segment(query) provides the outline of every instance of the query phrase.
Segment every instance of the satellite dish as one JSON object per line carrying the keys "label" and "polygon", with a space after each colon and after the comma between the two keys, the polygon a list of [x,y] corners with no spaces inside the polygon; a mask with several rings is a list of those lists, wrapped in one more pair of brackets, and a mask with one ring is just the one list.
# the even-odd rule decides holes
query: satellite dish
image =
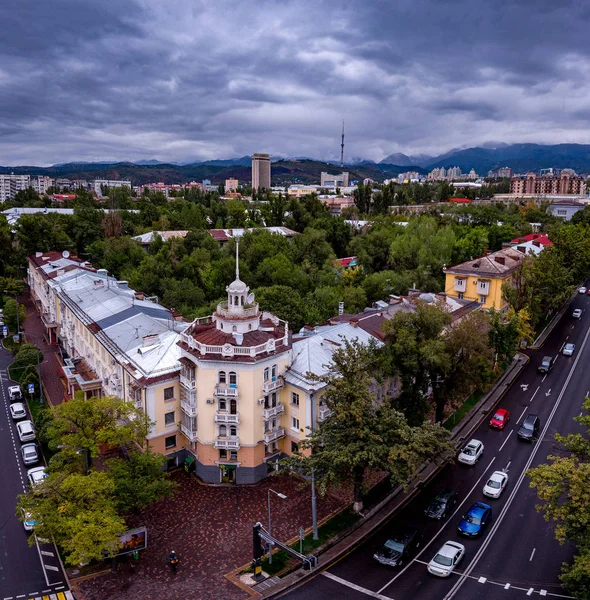
{"label": "satellite dish", "polygon": [[69,258],[70,256],[70,252],[68,250],[64,250],[62,253],[62,257],[65,259]]}
{"label": "satellite dish", "polygon": [[249,304],[253,304],[254,302],[255,297],[254,293],[250,293],[247,298],[246,303]]}

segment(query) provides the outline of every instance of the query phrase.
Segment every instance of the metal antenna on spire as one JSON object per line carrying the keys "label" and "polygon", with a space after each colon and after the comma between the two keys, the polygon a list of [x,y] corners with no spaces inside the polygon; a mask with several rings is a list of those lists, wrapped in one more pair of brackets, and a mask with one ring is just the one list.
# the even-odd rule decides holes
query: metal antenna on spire
{"label": "metal antenna on spire", "polygon": [[239,280],[239,238],[236,237],[236,280]]}
{"label": "metal antenna on spire", "polygon": [[343,119],[342,125],[341,144],[341,146],[340,167],[343,168],[344,166],[343,162],[344,154],[344,121]]}

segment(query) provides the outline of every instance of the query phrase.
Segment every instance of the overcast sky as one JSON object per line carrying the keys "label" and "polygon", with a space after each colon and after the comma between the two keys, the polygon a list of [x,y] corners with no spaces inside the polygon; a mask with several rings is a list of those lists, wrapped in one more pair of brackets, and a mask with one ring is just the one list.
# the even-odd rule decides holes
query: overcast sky
{"label": "overcast sky", "polygon": [[473,146],[488,142],[589,143],[590,89],[590,3],[584,0],[261,0],[4,0],[0,1],[0,165],[32,164],[41,165],[70,161],[159,159],[166,161],[201,160],[241,156],[255,152],[332,159],[338,158],[342,119],[346,128],[345,160],[360,157],[379,161],[392,152],[437,154],[452,148]]}

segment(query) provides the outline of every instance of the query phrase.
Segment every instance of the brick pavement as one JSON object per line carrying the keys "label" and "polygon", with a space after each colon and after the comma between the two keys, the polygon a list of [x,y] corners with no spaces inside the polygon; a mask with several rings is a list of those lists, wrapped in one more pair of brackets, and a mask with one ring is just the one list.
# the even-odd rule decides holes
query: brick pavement
{"label": "brick pavement", "polygon": [[[75,583],[81,598],[88,600],[217,600],[249,598],[248,594],[225,578],[224,574],[249,562],[252,556],[252,526],[256,521],[267,522],[267,491],[269,487],[287,495],[287,500],[271,497],[272,507],[273,533],[285,540],[296,536],[300,526],[311,527],[311,504],[309,488],[296,479],[283,476],[273,477],[266,481],[252,486],[206,486],[199,483],[195,477],[180,471],[171,475],[180,486],[173,498],[161,501],[129,520],[130,527],[145,525],[148,529],[148,549],[140,553],[140,559],[132,571],[130,560],[120,565],[117,573],[110,573]],[[322,519],[344,505],[332,496],[318,498],[318,518]],[[171,573],[166,563],[167,554],[172,548],[180,555],[181,563],[176,574]]]}

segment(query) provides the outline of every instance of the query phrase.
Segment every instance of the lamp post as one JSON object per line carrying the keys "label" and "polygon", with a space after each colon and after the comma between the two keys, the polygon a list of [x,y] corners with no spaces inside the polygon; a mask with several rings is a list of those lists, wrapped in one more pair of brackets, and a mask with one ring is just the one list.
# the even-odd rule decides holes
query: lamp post
{"label": "lamp post", "polygon": [[17,330],[17,334],[19,337],[19,342],[20,340],[20,334],[19,313],[19,307],[18,298],[16,292],[13,292],[8,290],[4,290],[4,293],[7,294],[13,295],[15,297],[16,307]]}
{"label": "lamp post", "polygon": [[[277,496],[282,499],[286,499],[288,497],[281,493],[276,491],[269,488],[267,493],[268,511],[268,532],[271,536],[272,534],[271,508],[271,492]],[[272,564],[272,543],[269,552],[269,564]]]}

